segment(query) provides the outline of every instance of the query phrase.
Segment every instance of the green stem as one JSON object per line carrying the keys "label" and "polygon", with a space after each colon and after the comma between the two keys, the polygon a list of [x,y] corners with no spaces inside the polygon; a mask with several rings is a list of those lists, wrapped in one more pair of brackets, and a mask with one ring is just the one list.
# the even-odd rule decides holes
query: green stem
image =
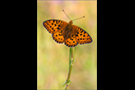
{"label": "green stem", "polygon": [[73,48],[70,48],[69,59],[69,68],[68,77],[67,77],[65,90],[68,90],[68,85],[69,87],[70,81],[71,72],[73,65],[74,62],[73,55],[74,57],[73,52]]}

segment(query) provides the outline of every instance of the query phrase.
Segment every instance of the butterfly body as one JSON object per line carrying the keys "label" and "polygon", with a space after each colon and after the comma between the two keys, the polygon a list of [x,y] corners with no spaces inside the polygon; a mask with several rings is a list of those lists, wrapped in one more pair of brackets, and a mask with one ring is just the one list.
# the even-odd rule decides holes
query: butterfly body
{"label": "butterfly body", "polygon": [[50,19],[52,20],[48,20],[43,22],[43,26],[47,29],[49,33],[51,33],[54,40],[58,43],[65,43],[65,45],[67,45],[69,47],[74,47],[79,44],[91,43],[92,41],[92,39],[88,33],[81,28],[75,25],[74,26],[72,20],[68,23],[64,21],[60,20]]}
{"label": "butterfly body", "polygon": [[68,25],[66,27],[63,34],[64,36],[65,41],[68,37],[69,39],[71,35],[71,33],[73,33],[72,25],[72,21],[70,21]]}

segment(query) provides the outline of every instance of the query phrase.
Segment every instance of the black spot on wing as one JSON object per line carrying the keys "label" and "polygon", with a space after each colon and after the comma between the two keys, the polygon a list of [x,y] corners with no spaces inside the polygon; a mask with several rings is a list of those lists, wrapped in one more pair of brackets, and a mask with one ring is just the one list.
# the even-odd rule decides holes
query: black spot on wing
{"label": "black spot on wing", "polygon": [[79,36],[77,34],[74,36]]}

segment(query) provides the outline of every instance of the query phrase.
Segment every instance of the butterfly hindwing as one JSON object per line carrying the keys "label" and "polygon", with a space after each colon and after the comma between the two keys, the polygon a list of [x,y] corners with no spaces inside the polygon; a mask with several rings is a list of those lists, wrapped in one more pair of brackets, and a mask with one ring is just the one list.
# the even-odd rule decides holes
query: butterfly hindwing
{"label": "butterfly hindwing", "polygon": [[75,34],[73,33],[71,33],[69,39],[68,37],[65,41],[65,45],[69,46],[70,47],[74,47],[79,43],[76,41]]}
{"label": "butterfly hindwing", "polygon": [[52,20],[48,20],[43,22],[43,26],[47,29],[49,33],[53,34],[57,32],[59,30],[65,27],[68,23],[64,21],[60,20],[50,19]]}
{"label": "butterfly hindwing", "polygon": [[62,33],[58,32],[57,32],[53,34],[52,35],[53,39],[58,43],[63,43],[64,41],[64,37]]}
{"label": "butterfly hindwing", "polygon": [[77,26],[73,25],[73,30],[74,28],[75,32],[76,39],[79,45],[80,44],[91,43],[92,42],[92,38],[90,36],[86,31],[81,28]]}
{"label": "butterfly hindwing", "polygon": [[69,38],[65,40],[65,45],[69,47],[74,47],[78,44],[76,40],[75,41],[75,37],[74,39]]}

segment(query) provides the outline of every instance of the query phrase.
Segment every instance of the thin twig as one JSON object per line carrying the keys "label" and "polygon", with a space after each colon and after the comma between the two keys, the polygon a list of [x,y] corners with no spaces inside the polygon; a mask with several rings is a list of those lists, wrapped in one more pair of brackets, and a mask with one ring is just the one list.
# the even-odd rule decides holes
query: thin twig
{"label": "thin twig", "polygon": [[73,52],[73,48],[70,48],[69,55],[69,69],[68,76],[66,82],[65,90],[68,90],[68,87],[70,83],[70,79],[72,68],[74,62],[73,55],[74,57]]}

